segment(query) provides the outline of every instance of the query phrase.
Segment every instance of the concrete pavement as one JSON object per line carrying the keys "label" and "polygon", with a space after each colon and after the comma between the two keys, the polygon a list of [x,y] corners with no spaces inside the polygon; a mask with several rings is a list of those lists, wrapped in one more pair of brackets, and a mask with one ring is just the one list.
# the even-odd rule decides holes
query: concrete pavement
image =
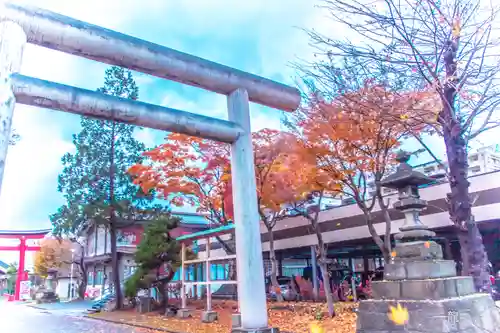
{"label": "concrete pavement", "polygon": [[74,316],[63,312],[45,310],[32,308],[20,303],[13,303],[0,300],[0,332],[11,333],[140,333],[154,333],[154,331],[99,321],[78,316]]}
{"label": "concrete pavement", "polygon": [[54,303],[42,304],[37,304],[33,303],[26,306],[28,306],[49,312],[51,314],[60,315],[83,316],[87,314],[87,310],[91,308],[93,302],[87,300],[81,301],[83,300],[77,300],[79,301],[67,302]]}

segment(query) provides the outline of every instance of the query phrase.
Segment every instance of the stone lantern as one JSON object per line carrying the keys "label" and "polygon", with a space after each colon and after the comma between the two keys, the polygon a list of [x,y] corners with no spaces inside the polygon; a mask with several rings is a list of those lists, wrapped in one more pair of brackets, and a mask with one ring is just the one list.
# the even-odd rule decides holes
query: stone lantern
{"label": "stone lantern", "polygon": [[[395,246],[392,252],[390,261],[385,263],[384,272],[384,280],[372,282],[372,299],[360,302],[357,321],[357,333],[415,332],[424,333],[466,332],[483,333],[490,332],[500,333],[500,314],[489,294],[476,293],[472,278],[468,276],[457,276],[455,262],[451,260],[444,260],[441,246],[431,239],[436,235],[421,222],[419,214],[427,205],[426,201],[420,198],[419,187],[430,183],[434,180],[412,169],[408,162],[411,154],[400,152],[396,158],[400,164],[395,173],[380,181],[382,186],[398,190],[399,200],[392,207],[404,214],[404,222],[395,236]],[[399,322],[391,320],[390,312],[400,310],[399,318],[404,320]]]}
{"label": "stone lantern", "polygon": [[59,298],[55,292],[54,290],[54,286],[58,271],[55,269],[48,269],[47,273],[47,277],[45,281],[45,286],[46,288],[43,293],[40,299],[37,300],[37,303],[52,303],[59,302]]}
{"label": "stone lantern", "polygon": [[442,249],[436,242],[429,240],[437,234],[431,231],[421,222],[419,213],[427,207],[427,202],[419,197],[419,186],[428,185],[435,180],[413,169],[408,163],[411,156],[408,152],[400,151],[395,159],[400,163],[395,173],[390,175],[381,181],[381,186],[398,190],[398,200],[394,203],[393,208],[403,213],[405,217],[403,226],[399,228],[400,232],[395,235],[396,247],[396,255],[399,259],[412,257],[433,258],[443,258]]}

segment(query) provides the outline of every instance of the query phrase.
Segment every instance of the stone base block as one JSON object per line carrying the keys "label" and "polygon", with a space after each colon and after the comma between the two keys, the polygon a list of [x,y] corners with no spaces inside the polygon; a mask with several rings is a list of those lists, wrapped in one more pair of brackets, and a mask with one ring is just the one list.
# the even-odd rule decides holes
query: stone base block
{"label": "stone base block", "polygon": [[231,333],[279,333],[279,329],[277,328],[268,328],[252,329],[234,328],[231,331]]}
{"label": "stone base block", "polygon": [[231,327],[233,328],[237,328],[241,327],[241,314],[237,313],[233,314],[232,313],[231,321],[232,319],[232,323]]}
{"label": "stone base block", "polygon": [[178,308],[174,306],[170,305],[168,305],[166,310],[165,312],[165,316],[171,318],[176,316],[178,311]]}
{"label": "stone base block", "polygon": [[218,318],[218,313],[215,311],[203,311],[201,315],[201,318],[202,322],[207,323],[211,323],[217,320]]}
{"label": "stone base block", "polygon": [[403,242],[419,240],[428,240],[437,235],[436,234],[436,233],[427,229],[420,229],[422,228],[415,229],[410,227],[411,229],[406,230],[401,230],[402,228],[399,229],[403,232],[401,232],[396,234],[394,237],[396,244]]}
{"label": "stone base block", "polygon": [[397,260],[386,264],[384,270],[384,280],[402,280],[413,279],[418,280],[451,277],[456,277],[456,263],[452,260],[421,260],[417,261],[411,260]]}
{"label": "stone base block", "polygon": [[385,281],[376,281],[372,282],[372,297],[375,299],[393,299],[422,300],[430,299],[437,300],[446,298],[470,295],[476,292],[475,291],[472,277],[466,276],[458,276],[458,277],[417,280]]}
{"label": "stone base block", "polygon": [[177,317],[180,318],[184,319],[188,318],[192,316],[192,310],[190,309],[178,309],[177,312]]}
{"label": "stone base block", "polygon": [[[477,294],[467,296],[450,298],[442,300],[425,300],[421,301],[409,300],[368,300],[360,302],[357,320],[357,333],[383,333],[406,332],[433,333],[449,333],[453,332],[468,333],[500,333],[500,313],[489,294]],[[395,307],[398,303],[408,310],[409,315],[408,322],[404,325],[397,325],[389,319],[388,314],[390,310],[389,306]]]}
{"label": "stone base block", "polygon": [[401,259],[410,258],[423,260],[436,259],[443,259],[443,254],[442,249],[440,245],[434,241],[414,241],[410,242],[398,243],[394,249],[397,258]]}

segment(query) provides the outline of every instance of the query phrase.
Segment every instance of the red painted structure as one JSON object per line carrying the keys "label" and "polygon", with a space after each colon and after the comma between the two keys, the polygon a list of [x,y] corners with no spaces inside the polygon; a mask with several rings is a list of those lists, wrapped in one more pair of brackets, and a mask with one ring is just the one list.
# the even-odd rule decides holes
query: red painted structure
{"label": "red painted structure", "polygon": [[19,265],[17,275],[15,290],[14,300],[20,300],[20,289],[21,281],[28,279],[27,274],[25,272],[25,259],[26,251],[36,251],[40,250],[40,246],[36,245],[30,245],[27,241],[34,240],[39,240],[44,238],[51,230],[45,230],[21,231],[10,231],[0,230],[0,239],[10,239],[19,240],[19,244],[11,246],[4,246],[0,245],[0,251],[19,251]]}

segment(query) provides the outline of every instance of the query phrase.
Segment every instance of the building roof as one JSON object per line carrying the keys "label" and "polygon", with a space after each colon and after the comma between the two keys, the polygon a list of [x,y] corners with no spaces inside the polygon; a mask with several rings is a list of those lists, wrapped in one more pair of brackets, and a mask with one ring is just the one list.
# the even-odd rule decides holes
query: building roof
{"label": "building roof", "polygon": [[197,213],[193,213],[179,212],[171,211],[172,215],[181,218],[183,223],[188,224],[208,224],[208,220],[207,220],[205,215]]}
{"label": "building roof", "polygon": [[5,274],[7,269],[10,266],[4,262],[0,260],[0,274]]}
{"label": "building roof", "polygon": [[191,242],[195,240],[207,238],[221,235],[231,233],[234,229],[234,224],[229,224],[220,227],[214,228],[184,235],[177,237],[176,240],[182,242]]}

